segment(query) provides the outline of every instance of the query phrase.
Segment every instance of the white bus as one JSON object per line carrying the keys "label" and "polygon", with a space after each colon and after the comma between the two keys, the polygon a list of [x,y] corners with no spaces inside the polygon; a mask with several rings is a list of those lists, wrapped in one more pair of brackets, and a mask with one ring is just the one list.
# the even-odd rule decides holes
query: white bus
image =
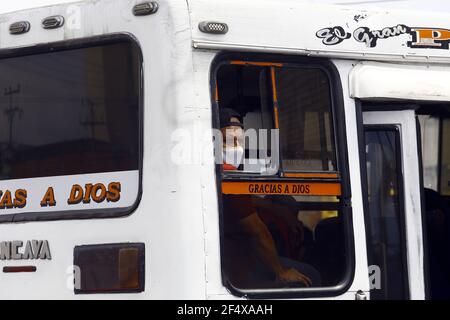
{"label": "white bus", "polygon": [[[450,26],[448,14],[399,11],[369,11],[337,6],[320,6],[292,0],[154,0],[105,0],[58,4],[0,15],[0,299],[309,299],[444,299],[450,297],[450,206]],[[215,158],[227,158],[231,149],[241,156],[235,166]],[[231,128],[232,143],[216,135]]]}

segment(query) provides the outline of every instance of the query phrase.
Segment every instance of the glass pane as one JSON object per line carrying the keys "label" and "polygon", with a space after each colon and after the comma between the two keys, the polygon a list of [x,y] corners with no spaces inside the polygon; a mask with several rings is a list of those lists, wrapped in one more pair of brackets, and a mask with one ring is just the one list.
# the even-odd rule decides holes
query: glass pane
{"label": "glass pane", "polygon": [[325,73],[318,69],[282,68],[276,68],[276,81],[279,109],[279,124],[282,166],[284,170],[301,171],[337,171],[334,142],[329,81]]}
{"label": "glass pane", "polygon": [[[236,169],[247,173],[274,174],[278,172],[278,145],[277,136],[271,131],[274,127],[273,110],[273,103],[271,91],[271,86],[270,69],[257,66],[226,65],[221,67],[218,71],[217,78],[219,97],[219,113],[225,110],[231,110],[239,115],[245,137],[241,138],[244,150],[244,156],[239,165],[233,165]],[[224,161],[227,162],[225,157]]]}
{"label": "glass pane", "polygon": [[440,178],[441,186],[440,190],[442,195],[450,196],[450,119],[442,119],[442,127],[441,158],[441,176]]}
{"label": "glass pane", "polygon": [[380,130],[366,130],[365,134],[369,205],[369,219],[365,221],[370,231],[370,237],[368,245],[369,264],[375,271],[372,281],[371,299],[407,299],[407,271],[405,259],[403,220],[403,214],[401,206],[401,196],[399,186],[401,184],[400,177],[398,173],[401,169],[398,165],[400,158],[398,146],[398,132],[394,130],[378,129]]}
{"label": "glass pane", "polygon": [[140,63],[137,48],[128,41],[113,44],[4,59],[0,60],[0,86],[3,90],[0,100],[0,179],[9,179],[117,171],[138,169],[138,124]]}
{"label": "glass pane", "polygon": [[422,107],[417,111],[420,113],[419,118],[422,137],[422,152],[424,187],[423,191],[424,208],[423,215],[425,224],[423,226],[426,230],[427,241],[423,243],[426,245],[424,253],[428,256],[425,257],[428,264],[429,296],[430,299],[450,299],[450,276],[448,271],[450,268],[450,261],[449,257],[450,251],[450,224],[448,218],[450,214],[449,190],[448,183],[450,179],[450,157],[449,150],[450,136],[449,119],[444,118],[448,113],[448,106],[444,105],[427,105]]}
{"label": "glass pane", "polygon": [[[326,208],[327,204],[317,202],[308,204],[303,201],[305,197],[273,195],[256,196],[252,195],[223,195],[223,206],[224,226],[222,258],[225,274],[234,286],[241,289],[301,288],[307,286],[301,280],[301,276],[305,276],[312,282],[307,285],[313,287],[324,287],[335,286],[343,280],[346,268],[345,232],[344,234],[343,216],[339,210]],[[320,201],[335,202],[336,197],[320,197]]]}
{"label": "glass pane", "polygon": [[440,121],[439,117],[428,115],[417,115],[420,123],[421,132],[423,171],[424,187],[433,190],[438,191],[439,145],[439,131]]}

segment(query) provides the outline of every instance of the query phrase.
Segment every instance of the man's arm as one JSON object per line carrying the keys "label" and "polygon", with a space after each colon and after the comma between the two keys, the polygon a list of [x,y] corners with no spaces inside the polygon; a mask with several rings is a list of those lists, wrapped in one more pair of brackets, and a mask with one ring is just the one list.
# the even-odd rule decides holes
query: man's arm
{"label": "man's arm", "polygon": [[300,253],[304,239],[303,224],[298,219],[296,214],[286,207],[286,205],[281,205],[265,198],[254,196],[252,198],[252,203],[258,214],[267,214],[275,217],[284,223],[288,231],[288,237],[291,245],[298,249]]}
{"label": "man's arm", "polygon": [[251,237],[255,244],[257,254],[264,264],[269,267],[280,281],[285,282],[301,282],[307,286],[311,286],[311,280],[307,277],[299,272],[295,269],[284,269],[280,263],[275,245],[272,237],[266,226],[255,212],[252,214],[240,220],[239,223],[245,233],[246,233]]}

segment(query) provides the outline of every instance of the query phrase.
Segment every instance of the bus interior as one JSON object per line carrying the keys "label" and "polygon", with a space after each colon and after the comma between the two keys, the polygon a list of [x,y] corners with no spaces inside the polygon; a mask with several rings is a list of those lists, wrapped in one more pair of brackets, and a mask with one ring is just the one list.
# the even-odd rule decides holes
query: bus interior
{"label": "bus interior", "polygon": [[430,291],[432,299],[450,299],[450,276],[448,272],[450,265],[450,154],[450,104],[445,104],[421,105],[417,110],[417,115],[420,125],[421,142],[425,209],[423,213],[426,222],[427,246],[426,250],[429,266]]}
{"label": "bus interior", "polygon": [[[447,271],[450,266],[450,120],[450,105],[445,103],[387,103],[364,102],[362,105],[363,111],[411,109],[415,111],[418,147],[421,158],[420,165],[422,184],[422,217],[424,252],[425,277],[428,283],[427,288],[429,299],[450,299],[450,277]],[[369,216],[366,215],[366,223],[370,231],[367,235],[369,264],[380,265],[384,275],[382,290],[371,290],[371,299],[401,299],[409,297],[405,277],[399,277],[398,274],[407,274],[406,269],[404,217],[402,186],[403,167],[399,160],[401,135],[395,130],[370,126],[365,126],[366,160],[369,210]]]}

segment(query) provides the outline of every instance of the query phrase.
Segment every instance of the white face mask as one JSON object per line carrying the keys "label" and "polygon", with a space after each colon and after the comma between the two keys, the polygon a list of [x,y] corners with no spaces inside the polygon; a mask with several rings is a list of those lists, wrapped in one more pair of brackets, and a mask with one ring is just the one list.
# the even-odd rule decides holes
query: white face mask
{"label": "white face mask", "polygon": [[232,165],[237,168],[238,168],[241,163],[243,162],[244,150],[242,146],[238,146],[236,147],[228,148],[224,149],[223,154],[223,162],[227,164]]}

